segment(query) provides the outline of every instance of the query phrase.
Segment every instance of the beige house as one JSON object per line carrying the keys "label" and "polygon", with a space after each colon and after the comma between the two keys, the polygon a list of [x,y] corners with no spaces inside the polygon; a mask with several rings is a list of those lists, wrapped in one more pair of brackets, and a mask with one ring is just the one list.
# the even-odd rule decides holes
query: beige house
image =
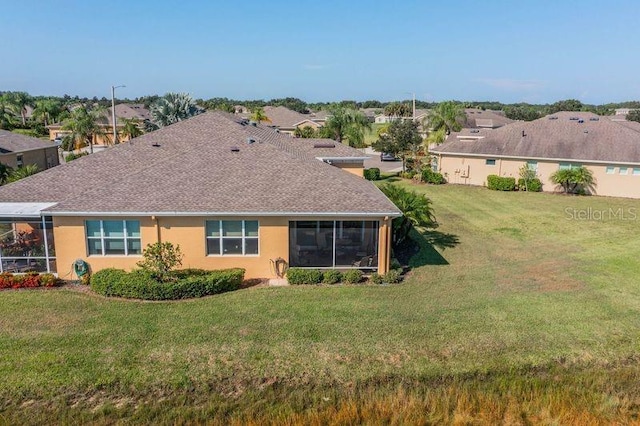
{"label": "beige house", "polygon": [[109,267],[134,269],[146,245],[161,241],[180,245],[184,256],[182,267],[212,269],[243,267],[248,278],[269,278],[277,276],[273,266],[283,261],[292,266],[314,268],[359,269],[384,273],[390,268],[391,219],[401,213],[375,185],[361,177],[362,157],[360,152],[332,141],[293,139],[270,128],[230,114],[217,111],[202,114],[136,138],[133,143],[120,145],[76,160],[0,188],[0,228],[4,236],[0,257],[0,271],[23,272],[27,270],[52,271],[69,280],[72,263],[77,259],[84,259],[94,271]]}
{"label": "beige house", "polygon": [[50,142],[0,129],[0,163],[8,166],[14,169],[28,165],[35,164],[41,171],[59,165],[58,148]]}
{"label": "beige house", "polygon": [[265,123],[272,127],[278,129],[279,132],[291,135],[294,135],[296,128],[312,127],[315,131],[323,125],[322,120],[315,120],[315,117],[308,114],[302,114],[282,106],[267,106],[263,108],[265,114],[271,122]]}
{"label": "beige house", "polygon": [[640,198],[640,130],[587,112],[560,112],[529,122],[515,122],[496,129],[467,129],[459,133],[452,133],[444,144],[431,149],[431,153],[436,157],[438,170],[443,173],[448,182],[456,184],[486,185],[488,174],[518,178],[520,167],[527,164],[536,171],[543,184],[543,191],[556,191],[556,187],[550,180],[551,174],[560,169],[584,166],[591,170],[596,180],[594,191],[597,195]]}

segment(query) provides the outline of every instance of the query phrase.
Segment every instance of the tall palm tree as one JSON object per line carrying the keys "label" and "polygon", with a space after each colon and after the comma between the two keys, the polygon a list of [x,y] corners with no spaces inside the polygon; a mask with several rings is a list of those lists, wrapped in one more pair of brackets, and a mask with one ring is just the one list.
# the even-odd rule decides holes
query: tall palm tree
{"label": "tall palm tree", "polygon": [[6,100],[5,96],[0,96],[0,129],[11,129],[14,127],[16,116],[17,116],[15,108]]}
{"label": "tall palm tree", "polygon": [[454,131],[458,131],[462,128],[461,121],[463,121],[465,117],[463,105],[452,101],[446,101],[438,104],[430,111],[427,117],[428,123],[428,127],[434,130],[444,129],[447,135]]}
{"label": "tall palm tree", "polygon": [[266,122],[271,122],[270,118],[266,115],[263,108],[261,107],[257,107],[255,108],[254,108],[252,113],[250,117],[251,120],[257,122],[257,123]]}
{"label": "tall palm tree", "polygon": [[19,113],[21,117],[23,126],[27,125],[26,124],[26,115],[28,111],[26,108],[32,104],[32,98],[28,93],[24,92],[9,92],[4,95],[6,98],[7,102],[11,104]]}
{"label": "tall palm tree", "polygon": [[321,131],[323,135],[342,143],[345,139],[351,147],[360,147],[364,146],[364,130],[371,130],[371,124],[365,115],[354,109],[343,107],[335,104],[327,107],[330,115],[326,121]]}
{"label": "tall palm tree", "polygon": [[154,121],[160,128],[186,119],[201,113],[201,109],[197,106],[193,98],[188,93],[170,93],[166,94],[151,105],[150,113]]}
{"label": "tall palm tree", "polygon": [[97,109],[89,111],[84,106],[75,109],[71,112],[71,116],[63,124],[62,129],[70,131],[69,139],[73,142],[73,146],[78,150],[83,146],[90,145],[90,152],[93,153],[93,143],[95,137],[101,137],[106,141],[110,142],[110,138],[105,130],[108,120],[104,109]]}
{"label": "tall palm tree", "polygon": [[60,102],[54,99],[42,99],[35,102],[35,107],[33,111],[33,117],[43,123],[45,127],[52,122],[55,122],[61,113],[62,111],[62,106]]}
{"label": "tall palm tree", "polygon": [[135,118],[130,119],[123,119],[124,126],[120,132],[123,138],[127,137],[130,139],[140,136],[144,133],[140,126],[140,121]]}

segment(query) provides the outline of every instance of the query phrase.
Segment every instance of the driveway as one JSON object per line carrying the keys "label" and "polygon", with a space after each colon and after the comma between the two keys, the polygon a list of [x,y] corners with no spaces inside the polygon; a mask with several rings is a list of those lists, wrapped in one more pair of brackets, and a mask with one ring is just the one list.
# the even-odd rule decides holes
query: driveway
{"label": "driveway", "polygon": [[380,153],[376,152],[376,151],[369,147],[364,150],[366,155],[372,157],[364,161],[364,169],[373,168],[379,168],[381,172],[386,173],[393,173],[402,171],[402,164],[401,160],[395,161],[380,161]]}

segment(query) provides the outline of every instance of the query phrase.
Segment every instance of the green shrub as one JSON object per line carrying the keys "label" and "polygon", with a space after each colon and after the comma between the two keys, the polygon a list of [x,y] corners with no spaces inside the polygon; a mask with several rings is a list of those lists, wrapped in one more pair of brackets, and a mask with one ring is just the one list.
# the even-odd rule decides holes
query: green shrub
{"label": "green shrub", "polygon": [[187,273],[190,270],[176,271],[174,281],[159,282],[150,272],[140,269],[128,273],[120,269],[108,268],[94,273],[91,278],[91,287],[95,292],[107,296],[142,299],[147,300],[170,300],[200,297],[235,290],[241,287],[244,276],[244,269],[231,269],[211,271],[193,270],[192,274]]}
{"label": "green shrub", "polygon": [[323,277],[322,282],[325,284],[335,284],[341,282],[342,278],[342,274],[340,271],[334,270],[327,270],[323,272]]}
{"label": "green shrub", "polygon": [[347,271],[343,273],[343,282],[347,283],[348,284],[356,284],[362,281],[363,276],[363,272],[360,270],[356,269],[352,269]]}
{"label": "green shrub", "polygon": [[81,157],[88,155],[88,153],[87,152],[83,152],[77,153],[72,152],[65,156],[65,162],[69,162]]}
{"label": "green shrub", "polygon": [[384,275],[384,279],[383,277],[384,282],[392,284],[401,282],[402,278],[402,270],[400,269],[392,269]]}
{"label": "green shrub", "polygon": [[321,283],[323,279],[323,275],[321,271],[313,269],[295,268],[289,268],[286,275],[289,283],[293,285],[313,284],[317,284]]}
{"label": "green shrub", "polygon": [[437,185],[446,183],[446,181],[444,177],[441,173],[435,172],[431,169],[429,168],[425,168],[422,172],[422,182],[426,183],[435,184]]}
{"label": "green shrub", "polygon": [[370,282],[373,284],[383,284],[384,280],[383,281],[383,276],[379,274],[376,272],[374,272],[369,278]]}
{"label": "green shrub", "polygon": [[380,173],[380,169],[378,168],[370,168],[364,170],[364,178],[368,180],[373,181],[380,180],[381,175]]}
{"label": "green shrub", "polygon": [[518,181],[518,187],[520,191],[537,192],[541,192],[542,190],[542,183],[540,179],[536,178],[528,180],[527,184],[525,186],[525,180],[521,178]]}
{"label": "green shrub", "polygon": [[413,179],[414,177],[417,173],[415,170],[408,170],[410,171],[405,171],[400,173],[400,177],[406,179]]}
{"label": "green shrub", "polygon": [[488,175],[487,178],[487,185],[488,189],[502,191],[514,191],[516,187],[516,181],[514,177],[502,177],[495,175]]}

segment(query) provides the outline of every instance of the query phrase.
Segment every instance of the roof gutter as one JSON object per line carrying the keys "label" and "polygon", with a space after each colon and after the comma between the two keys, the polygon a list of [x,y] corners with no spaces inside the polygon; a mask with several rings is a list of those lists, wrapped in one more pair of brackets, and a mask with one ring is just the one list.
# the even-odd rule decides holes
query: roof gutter
{"label": "roof gutter", "polygon": [[555,162],[579,162],[583,163],[607,165],[611,164],[620,165],[640,165],[640,162],[624,162],[618,161],[596,160],[589,160],[572,158],[556,158],[538,157],[516,156],[512,156],[496,154],[486,154],[466,153],[444,152],[431,150],[430,152],[434,154],[453,156],[473,157],[486,158],[506,159],[529,160],[535,160]]}
{"label": "roof gutter", "polygon": [[316,217],[334,217],[338,216],[349,217],[382,217],[386,216],[395,217],[399,217],[403,215],[399,211],[391,212],[378,212],[374,213],[370,212],[295,212],[181,212],[177,211],[169,212],[128,212],[116,211],[112,212],[78,211],[41,211],[42,216],[57,216],[61,217],[78,216],[87,216],[91,217],[106,216],[128,217],[135,216],[179,217],[216,216],[241,216],[245,217],[266,216],[272,217],[283,216]]}

